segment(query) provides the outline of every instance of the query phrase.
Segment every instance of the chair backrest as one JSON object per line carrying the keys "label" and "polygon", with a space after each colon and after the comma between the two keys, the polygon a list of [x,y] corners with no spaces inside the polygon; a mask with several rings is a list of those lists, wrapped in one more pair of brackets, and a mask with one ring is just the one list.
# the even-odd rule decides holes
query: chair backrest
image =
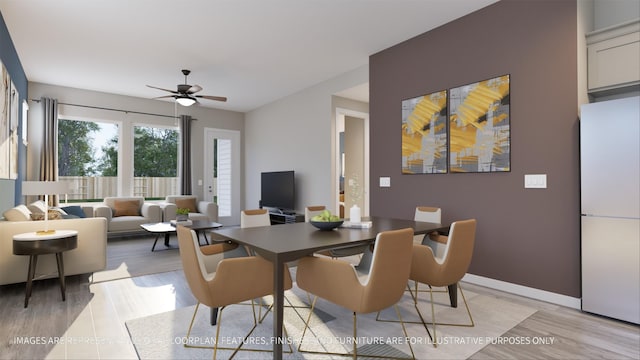
{"label": "chair backrest", "polygon": [[201,258],[198,254],[199,252],[198,245],[198,239],[195,231],[180,225],[179,224],[177,231],[179,246],[179,250],[185,276],[189,286],[194,296],[200,302],[208,306],[212,304],[211,294],[208,288],[207,282],[203,273],[204,265]]}
{"label": "chair backrest", "polygon": [[402,296],[410,275],[413,239],[413,228],[404,229],[382,232],[377,235],[369,275],[363,284],[365,288],[362,299],[362,307],[359,312],[367,313],[381,310],[390,306],[398,302]]}
{"label": "chair backrest", "polygon": [[415,211],[414,220],[417,221],[430,222],[437,223],[441,223],[441,209],[436,207],[417,206]]}
{"label": "chair backrest", "polygon": [[426,283],[435,286],[445,286],[454,284],[461,280],[469,268],[473,253],[477,221],[473,219],[458,221],[451,224],[448,240],[442,259],[435,259],[439,265],[434,269],[429,269],[427,276],[431,278],[431,281]]}
{"label": "chair backrest", "polygon": [[321,214],[326,208],[325,206],[321,205],[317,206],[307,206],[305,209],[305,222],[309,222],[312,217]]}
{"label": "chair backrest", "polygon": [[[225,259],[220,259],[217,265],[215,273],[208,273],[205,268],[204,256],[200,249],[195,231],[179,225],[177,229],[180,254],[185,277],[194,296],[200,303],[210,307],[219,307],[265,296],[272,293],[273,285],[273,264],[262,257],[256,256]],[[288,268],[284,264],[284,290],[292,288],[292,281]]]}
{"label": "chair backrest", "polygon": [[270,226],[271,224],[269,213],[266,209],[252,209],[248,210],[243,210],[241,213],[241,228],[246,228],[262,226]]}

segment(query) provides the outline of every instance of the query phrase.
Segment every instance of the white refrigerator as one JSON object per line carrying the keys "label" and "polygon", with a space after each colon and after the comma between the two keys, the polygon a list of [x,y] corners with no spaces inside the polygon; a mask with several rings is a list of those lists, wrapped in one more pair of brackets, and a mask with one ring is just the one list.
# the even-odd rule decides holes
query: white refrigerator
{"label": "white refrigerator", "polygon": [[581,107],[580,126],[581,208],[582,310],[638,324],[640,319],[640,96],[586,104]]}

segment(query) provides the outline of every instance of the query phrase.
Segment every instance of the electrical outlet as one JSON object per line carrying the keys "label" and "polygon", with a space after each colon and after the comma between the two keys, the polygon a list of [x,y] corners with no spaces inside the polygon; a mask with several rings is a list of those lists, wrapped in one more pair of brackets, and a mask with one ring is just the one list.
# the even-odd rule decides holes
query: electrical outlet
{"label": "electrical outlet", "polygon": [[547,175],[545,174],[526,174],[524,178],[524,187],[527,188],[547,188]]}

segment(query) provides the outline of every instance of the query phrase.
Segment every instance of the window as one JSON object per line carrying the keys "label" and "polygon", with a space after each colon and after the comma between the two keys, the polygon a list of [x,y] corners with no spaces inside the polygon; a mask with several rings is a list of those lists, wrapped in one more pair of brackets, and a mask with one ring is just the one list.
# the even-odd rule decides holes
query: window
{"label": "window", "polygon": [[144,126],[134,126],[134,173],[133,196],[142,196],[146,199],[151,200],[163,199],[168,195],[178,194],[178,177],[177,173],[178,149],[178,131],[174,128],[168,128]]}
{"label": "window", "polygon": [[58,125],[58,172],[60,180],[72,183],[66,199],[71,202],[84,202],[101,201],[105,196],[117,196],[118,157],[118,125],[113,123],[75,120],[60,119]]}

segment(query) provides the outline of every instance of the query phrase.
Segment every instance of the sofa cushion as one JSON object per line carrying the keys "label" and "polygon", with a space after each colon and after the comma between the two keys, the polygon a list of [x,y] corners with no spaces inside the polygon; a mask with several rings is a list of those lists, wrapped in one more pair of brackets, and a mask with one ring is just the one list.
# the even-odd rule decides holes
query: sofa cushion
{"label": "sofa cushion", "polygon": [[128,232],[143,231],[140,227],[141,224],[149,223],[149,219],[139,216],[122,216],[118,217],[112,218],[108,225],[108,231],[113,233],[124,232]]}
{"label": "sofa cushion", "polygon": [[194,213],[198,212],[196,205],[196,198],[176,198],[175,203],[177,208],[184,208],[189,209],[189,213]]}
{"label": "sofa cushion", "polygon": [[44,214],[44,213],[46,209],[47,208],[43,200],[39,200],[27,205],[27,207],[31,213],[37,213]]}
{"label": "sofa cushion", "polygon": [[84,218],[86,217],[84,212],[81,206],[65,206],[67,207],[62,207],[61,210],[63,210],[69,215],[74,215],[79,218]]}
{"label": "sofa cushion", "polygon": [[27,221],[31,220],[30,216],[32,212],[24,205],[20,205],[8,210],[3,213],[4,218],[9,221]]}
{"label": "sofa cushion", "polygon": [[140,202],[137,200],[115,200],[114,203],[114,209],[113,207],[114,212],[113,217],[125,216],[140,216],[140,208],[139,210]]}

